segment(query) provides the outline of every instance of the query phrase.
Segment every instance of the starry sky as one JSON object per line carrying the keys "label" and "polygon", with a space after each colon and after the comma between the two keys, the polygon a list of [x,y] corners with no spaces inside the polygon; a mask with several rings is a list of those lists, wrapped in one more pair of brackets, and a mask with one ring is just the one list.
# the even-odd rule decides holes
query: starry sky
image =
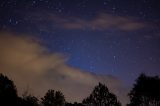
{"label": "starry sky", "polygon": [[124,85],[131,86],[140,73],[145,73],[149,75],[160,75],[160,0],[0,0],[0,31],[7,32],[17,33],[22,36],[29,36],[37,41],[46,48],[48,52],[53,53],[62,53],[67,59],[66,64],[75,68],[89,72],[101,75],[110,75],[115,76],[124,82]]}

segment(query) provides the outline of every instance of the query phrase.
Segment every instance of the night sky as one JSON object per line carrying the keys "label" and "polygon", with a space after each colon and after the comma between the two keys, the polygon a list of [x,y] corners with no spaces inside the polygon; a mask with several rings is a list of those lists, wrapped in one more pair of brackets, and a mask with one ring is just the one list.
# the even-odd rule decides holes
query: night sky
{"label": "night sky", "polygon": [[116,77],[120,79],[127,86],[131,86],[140,73],[145,73],[148,75],[160,75],[160,0],[0,0],[0,28],[1,32],[10,32],[15,33],[19,36],[26,36],[34,39],[47,49],[48,53],[60,53],[64,55],[67,59],[64,63],[72,67],[89,72],[100,75],[111,75]]}

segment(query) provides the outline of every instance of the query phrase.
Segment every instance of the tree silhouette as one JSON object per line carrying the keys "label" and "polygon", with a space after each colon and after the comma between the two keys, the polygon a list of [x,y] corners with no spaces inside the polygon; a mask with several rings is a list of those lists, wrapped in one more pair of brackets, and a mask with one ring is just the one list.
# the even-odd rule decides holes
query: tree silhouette
{"label": "tree silhouette", "polygon": [[0,106],[4,106],[15,105],[17,104],[17,100],[18,96],[17,95],[17,91],[15,86],[13,82],[13,80],[12,82],[9,78],[8,80],[8,77],[4,76],[5,75],[0,74]]}
{"label": "tree silhouette", "polygon": [[144,75],[146,74],[141,74],[136,81],[136,85],[135,83],[134,86],[132,90],[131,90],[129,94],[130,100],[130,104],[127,105],[130,106],[160,106],[160,78],[156,76],[155,77],[151,77]]}
{"label": "tree silhouette", "polygon": [[64,106],[65,104],[65,100],[64,96],[60,91],[56,91],[56,92],[53,90],[48,90],[44,97],[42,99],[42,104],[45,106]]}
{"label": "tree silhouette", "polygon": [[26,95],[24,96],[23,97],[23,106],[39,106],[38,99],[34,96],[30,95]]}
{"label": "tree silhouette", "polygon": [[121,106],[120,102],[118,101],[115,95],[109,92],[108,88],[104,85],[100,83],[99,84],[97,87],[96,85],[93,91],[90,95],[90,96],[83,100],[83,104],[86,106]]}
{"label": "tree silhouette", "polygon": [[74,102],[73,104],[71,103],[66,103],[65,106],[85,106],[81,103]]}

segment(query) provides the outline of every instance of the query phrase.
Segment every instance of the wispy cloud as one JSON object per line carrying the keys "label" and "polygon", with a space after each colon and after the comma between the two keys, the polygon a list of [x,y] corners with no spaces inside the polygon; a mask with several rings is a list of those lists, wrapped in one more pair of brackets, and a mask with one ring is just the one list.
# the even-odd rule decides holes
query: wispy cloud
{"label": "wispy cloud", "polygon": [[103,13],[102,13],[95,16],[89,20],[83,19],[84,18],[74,17],[65,17],[57,16],[53,14],[49,14],[48,17],[44,17],[47,18],[49,18],[50,22],[55,24],[55,22],[57,26],[62,27],[60,28],[75,30],[73,29],[81,30],[89,28],[87,29],[92,30],[101,30],[114,29],[122,31],[129,31],[138,30],[143,28],[147,26],[142,22],[138,22],[140,21],[135,20],[132,18],[120,16],[114,16],[109,14]]}
{"label": "wispy cloud", "polygon": [[105,83],[109,88],[112,92],[114,92],[123,103],[127,102],[126,92],[127,92],[124,88],[121,81],[117,78],[113,76],[107,75],[99,75],[78,69],[70,66],[65,63],[66,59],[61,53],[48,53],[46,49],[36,41],[30,38],[22,37],[9,33],[0,33],[0,73],[6,74],[8,76],[13,80],[14,80],[21,95],[29,86],[29,92],[30,92],[38,96],[43,96],[45,92],[49,89],[53,89],[60,90],[65,94],[67,100],[70,101],[80,101],[87,96],[88,96],[91,91],[95,85],[99,82]]}
{"label": "wispy cloud", "polygon": [[96,30],[100,31],[111,30],[109,29],[114,30],[112,29],[119,31],[132,31],[139,30],[149,27],[147,26],[149,25],[144,22],[139,21],[134,18],[135,17],[118,16],[105,13],[100,13],[94,16],[89,19],[81,18],[83,17],[69,16],[63,16],[52,13],[44,12],[40,12],[42,13],[36,13],[28,14],[31,16],[30,19],[33,25],[37,27],[37,29],[45,31],[51,32],[55,29],[53,28],[58,28],[68,30]]}

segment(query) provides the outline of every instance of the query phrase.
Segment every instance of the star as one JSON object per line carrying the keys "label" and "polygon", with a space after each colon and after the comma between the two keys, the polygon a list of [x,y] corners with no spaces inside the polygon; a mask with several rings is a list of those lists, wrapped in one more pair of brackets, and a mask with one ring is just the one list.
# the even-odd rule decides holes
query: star
{"label": "star", "polygon": [[12,19],[10,17],[9,22],[10,23],[12,23]]}
{"label": "star", "polygon": [[61,13],[63,11],[60,9],[58,9],[58,12]]}
{"label": "star", "polygon": [[15,25],[16,25],[20,22],[17,21],[15,21]]}
{"label": "star", "polygon": [[104,5],[107,5],[107,2],[103,2]]}
{"label": "star", "polygon": [[117,8],[115,6],[113,7],[112,8],[112,12],[115,13]]}
{"label": "star", "polygon": [[116,56],[114,55],[113,57],[115,61],[116,57]]}
{"label": "star", "polygon": [[34,6],[36,3],[37,2],[33,0],[32,2],[32,6]]}

